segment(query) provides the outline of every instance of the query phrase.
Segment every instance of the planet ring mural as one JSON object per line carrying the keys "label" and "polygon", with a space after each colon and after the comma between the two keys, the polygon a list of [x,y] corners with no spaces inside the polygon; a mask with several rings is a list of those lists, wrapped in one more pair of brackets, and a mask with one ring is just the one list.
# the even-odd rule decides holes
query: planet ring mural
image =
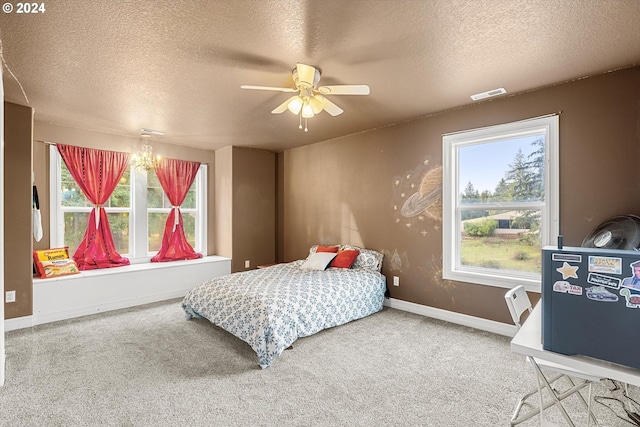
{"label": "planet ring mural", "polygon": [[[425,212],[429,213],[430,208],[441,209],[441,206],[437,206],[441,200],[442,192],[442,165],[432,169],[424,175],[420,185],[419,191],[415,192],[405,200],[401,209],[401,214],[405,217],[413,217]],[[438,213],[434,212],[431,216],[438,218]]]}

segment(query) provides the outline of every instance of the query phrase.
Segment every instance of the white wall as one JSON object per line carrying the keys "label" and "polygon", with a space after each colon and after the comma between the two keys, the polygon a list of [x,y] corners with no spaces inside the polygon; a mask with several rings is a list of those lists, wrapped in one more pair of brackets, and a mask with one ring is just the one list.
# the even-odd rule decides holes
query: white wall
{"label": "white wall", "polygon": [[[0,289],[2,297],[2,301],[0,301],[0,386],[4,385],[5,377],[5,339],[4,316],[4,257],[4,184],[3,173],[0,173]],[[3,68],[0,64],[0,93],[2,100],[0,103],[0,163],[4,171],[4,95],[2,75]]]}

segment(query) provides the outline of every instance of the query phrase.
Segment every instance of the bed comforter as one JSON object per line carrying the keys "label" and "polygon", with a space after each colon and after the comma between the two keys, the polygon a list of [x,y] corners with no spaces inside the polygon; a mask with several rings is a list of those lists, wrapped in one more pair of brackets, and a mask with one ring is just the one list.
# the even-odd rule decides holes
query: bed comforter
{"label": "bed comforter", "polygon": [[375,270],[360,268],[356,269],[330,268],[323,271],[299,269],[304,261],[296,261],[289,263],[276,265],[266,268],[236,273],[212,279],[192,289],[181,302],[187,318],[202,317],[248,343],[258,356],[260,367],[265,368],[298,338],[308,336],[328,328],[370,315],[382,309],[386,285],[385,276]]}

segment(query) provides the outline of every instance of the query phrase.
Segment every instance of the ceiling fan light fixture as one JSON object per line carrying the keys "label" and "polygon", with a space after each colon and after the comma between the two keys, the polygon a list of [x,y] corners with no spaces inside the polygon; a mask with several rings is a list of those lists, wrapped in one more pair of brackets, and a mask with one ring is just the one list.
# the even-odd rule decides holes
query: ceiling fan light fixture
{"label": "ceiling fan light fixture", "polygon": [[323,109],[324,108],[322,102],[319,100],[314,96],[309,99],[308,103],[314,114],[319,114]]}
{"label": "ceiling fan light fixture", "polygon": [[241,85],[242,89],[268,90],[289,93],[298,93],[286,100],[270,112],[274,114],[280,114],[288,110],[299,118],[299,128],[308,131],[307,120],[324,111],[333,116],[338,116],[344,112],[341,108],[328,99],[323,95],[369,95],[371,89],[366,85],[340,85],[318,86],[322,72],[319,67],[298,63],[292,71],[293,81],[295,88],[245,85]]}
{"label": "ceiling fan light fixture", "polygon": [[303,118],[310,118],[314,117],[315,113],[314,113],[313,109],[308,101],[304,103],[302,107],[302,113],[301,113]]}
{"label": "ceiling fan light fixture", "polygon": [[297,96],[292,98],[289,102],[287,107],[292,114],[298,115],[303,107],[304,102],[302,98],[299,96]]}

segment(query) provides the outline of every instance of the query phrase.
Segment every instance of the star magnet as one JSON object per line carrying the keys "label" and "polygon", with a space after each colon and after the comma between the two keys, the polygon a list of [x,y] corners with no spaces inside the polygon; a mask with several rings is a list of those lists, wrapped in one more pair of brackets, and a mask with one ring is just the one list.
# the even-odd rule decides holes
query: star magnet
{"label": "star magnet", "polygon": [[556,272],[557,271],[562,274],[563,281],[564,280],[568,278],[578,278],[577,271],[579,268],[579,266],[572,266],[566,262],[564,262],[562,267],[556,269]]}

